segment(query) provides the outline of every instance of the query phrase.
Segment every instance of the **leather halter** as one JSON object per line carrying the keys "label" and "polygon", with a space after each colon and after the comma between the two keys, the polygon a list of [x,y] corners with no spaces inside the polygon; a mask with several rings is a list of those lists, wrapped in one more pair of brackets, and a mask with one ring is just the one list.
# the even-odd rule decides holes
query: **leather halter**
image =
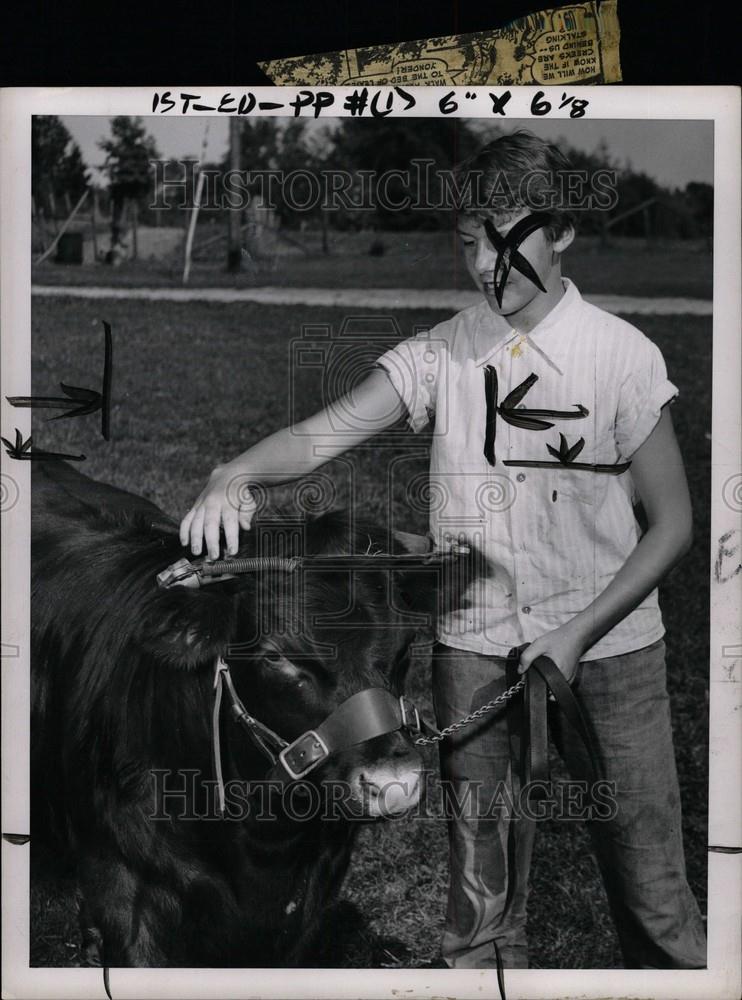
{"label": "leather halter", "polygon": [[290,743],[250,714],[236,692],[228,664],[221,657],[216,661],[214,682],[215,694],[212,723],[213,737],[213,760],[218,792],[219,812],[224,816],[225,796],[219,730],[220,709],[224,688],[228,695],[232,717],[243,726],[254,744],[268,760],[271,766],[265,780],[280,783],[302,780],[330,756],[382,735],[404,729],[414,734],[433,729],[421,719],[415,705],[403,695],[396,697],[384,688],[370,687],[353,694],[338,706],[318,727],[306,731]]}

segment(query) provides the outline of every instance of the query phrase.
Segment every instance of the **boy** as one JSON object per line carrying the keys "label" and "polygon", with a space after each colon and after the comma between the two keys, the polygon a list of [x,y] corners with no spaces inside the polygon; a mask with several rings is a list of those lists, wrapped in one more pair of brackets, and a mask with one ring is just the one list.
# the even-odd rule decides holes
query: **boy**
{"label": "boy", "polygon": [[[369,377],[351,394],[292,429],[279,431],[215,472],[181,525],[181,539],[200,555],[204,538],[210,558],[218,557],[221,528],[230,553],[237,550],[239,528],[248,529],[255,506],[248,500],[236,510],[228,495],[233,480],[270,484],[297,477],[406,416],[415,431],[435,418],[429,477],[445,501],[431,510],[431,533],[441,549],[462,532],[485,553],[491,571],[439,625],[433,667],[433,692],[438,724],[445,727],[504,691],[508,650],[529,643],[519,660],[522,672],[542,653],[551,657],[575,691],[594,734],[607,778],[616,785],[615,819],[590,825],[627,968],[704,968],[705,943],[700,913],[686,881],[657,585],[691,543],[691,512],[686,480],[667,405],[676,395],[658,349],[631,325],[584,302],[575,286],[561,276],[561,255],[575,239],[571,216],[559,202],[569,164],[556,148],[525,132],[493,141],[457,172],[465,203],[457,219],[466,265],[484,301],[383,355]],[[481,818],[475,809],[449,821],[450,883],[442,956],[450,968],[495,967],[497,945],[507,968],[528,966],[525,930],[528,873],[535,825],[524,817]],[[510,768],[506,711],[467,727],[441,745],[441,771],[461,802],[475,788],[475,803],[488,803]],[[569,726],[562,727],[560,749],[573,777],[589,777],[587,762]],[[643,503],[649,527],[641,538],[631,505],[635,492]],[[333,435],[333,410],[346,431]],[[314,445],[321,440],[323,457],[316,458]]]}

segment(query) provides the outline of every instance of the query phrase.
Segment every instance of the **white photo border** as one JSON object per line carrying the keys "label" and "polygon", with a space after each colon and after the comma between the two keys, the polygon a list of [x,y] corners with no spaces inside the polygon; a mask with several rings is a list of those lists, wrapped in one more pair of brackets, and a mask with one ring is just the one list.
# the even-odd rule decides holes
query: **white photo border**
{"label": "white photo border", "polygon": [[[590,103],[584,121],[619,119],[705,120],[714,122],[713,414],[712,435],[712,566],[722,537],[730,531],[740,545],[741,452],[740,415],[740,90],[733,87],[671,87],[570,86],[569,93]],[[353,88],[166,87],[142,88],[17,89],[0,93],[0,331],[2,335],[2,432],[6,436],[17,426],[26,439],[31,431],[31,411],[11,409],[6,396],[30,393],[31,315],[31,116],[36,115],[152,115],[153,94],[191,92],[208,104],[218,104],[223,94],[254,94],[257,100],[287,103],[298,93],[323,89],[337,97],[328,118],[346,117],[341,104]],[[476,997],[497,995],[496,971],[112,969],[109,977],[113,997],[210,998],[323,998]],[[625,997],[688,1000],[737,997],[742,993],[740,966],[742,855],[711,850],[708,856],[708,969],[689,971],[604,970],[507,970],[508,998]],[[2,451],[3,486],[15,482],[19,498],[2,513],[2,833],[25,834],[29,829],[29,675],[30,463],[12,460]],[[739,849],[742,814],[740,786],[742,648],[739,627],[740,604],[739,575],[722,584],[711,576],[709,845]],[[29,968],[29,847],[2,840],[2,952],[5,997],[80,998],[104,997],[102,969]],[[492,116],[491,101],[464,100],[464,93],[491,88],[409,88],[417,106],[400,117],[439,117],[438,101],[453,92],[461,110],[447,117],[488,118],[498,124],[526,125],[535,88],[513,88],[507,118]],[[563,88],[543,88],[555,109],[549,118],[569,118],[569,107],[557,111]],[[294,116],[292,107],[253,115]],[[190,110],[189,117],[214,114]]]}

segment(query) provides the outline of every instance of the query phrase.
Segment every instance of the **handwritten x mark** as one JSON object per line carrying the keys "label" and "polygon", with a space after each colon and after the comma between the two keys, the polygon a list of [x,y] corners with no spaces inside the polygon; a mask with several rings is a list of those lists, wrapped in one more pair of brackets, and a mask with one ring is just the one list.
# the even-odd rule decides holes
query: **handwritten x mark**
{"label": "handwritten x mark", "polygon": [[513,226],[505,236],[501,235],[490,220],[485,220],[484,227],[490,243],[497,252],[493,279],[495,296],[499,306],[502,306],[502,299],[511,268],[518,270],[543,292],[547,292],[542,282],[530,263],[518,250],[523,241],[534,232],[547,225],[551,220],[547,213],[537,212],[526,216]]}

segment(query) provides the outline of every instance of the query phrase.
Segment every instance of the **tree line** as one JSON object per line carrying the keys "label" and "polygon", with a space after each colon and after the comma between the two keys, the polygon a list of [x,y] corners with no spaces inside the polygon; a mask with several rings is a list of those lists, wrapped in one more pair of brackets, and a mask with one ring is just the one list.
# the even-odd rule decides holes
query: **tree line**
{"label": "tree line", "polygon": [[[311,125],[302,119],[281,122],[267,118],[241,121],[239,159],[240,169],[247,172],[281,170],[285,175],[295,171],[324,172],[344,170],[360,181],[364,172],[373,171],[378,176],[396,171],[405,174],[414,160],[432,160],[440,170],[448,170],[504,129],[495,125],[443,119],[343,119],[331,125]],[[605,141],[590,153],[559,143],[577,170],[592,172],[609,169],[616,172],[617,204],[608,211],[586,210],[579,213],[580,232],[591,234],[661,238],[710,238],[713,218],[713,186],[695,181],[673,189],[617,160]],[[105,184],[99,189],[103,210],[110,213],[113,243],[119,237],[125,205],[135,202],[141,223],[152,224],[158,220],[150,207],[154,198],[152,160],[162,158],[142,119],[119,115],[109,121],[110,135],[99,140]],[[32,190],[35,207],[58,215],[61,206],[77,199],[90,183],[90,172],[66,126],[56,116],[34,116],[32,127]],[[326,212],[319,203],[299,210],[276,185],[274,207],[282,228],[405,230],[436,230],[450,227],[450,208],[430,207],[395,210],[381,203],[368,210],[341,208]],[[412,182],[393,175],[387,183],[388,201],[400,201],[407,195],[416,201],[415,174],[411,171]],[[200,164],[219,178],[229,167],[229,153],[220,161]],[[165,167],[167,177],[183,177],[182,162],[173,160]],[[172,208],[167,214],[167,225],[185,224],[184,213]],[[225,209],[207,207],[202,211],[211,215],[227,214]]]}

